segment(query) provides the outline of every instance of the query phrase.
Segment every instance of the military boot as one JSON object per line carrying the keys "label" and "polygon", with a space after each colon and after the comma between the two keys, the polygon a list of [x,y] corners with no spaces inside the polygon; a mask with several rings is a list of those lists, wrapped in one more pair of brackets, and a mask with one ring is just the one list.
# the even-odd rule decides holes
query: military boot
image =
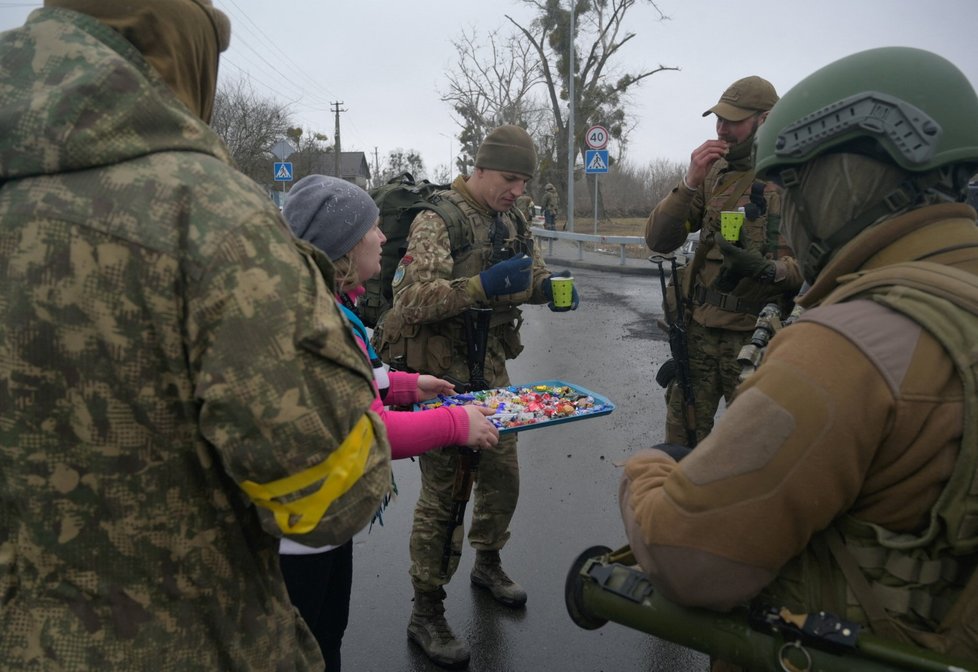
{"label": "military boot", "polygon": [[489,590],[494,598],[504,605],[515,608],[524,606],[528,598],[526,592],[520,585],[509,578],[502,568],[498,551],[480,551],[478,553],[471,575],[471,581],[473,585]]}
{"label": "military boot", "polygon": [[409,639],[418,645],[431,661],[440,666],[450,669],[460,669],[467,666],[470,656],[468,647],[454,636],[444,617],[444,603],[445,593],[442,588],[435,591],[425,591],[415,590],[414,605],[407,631]]}

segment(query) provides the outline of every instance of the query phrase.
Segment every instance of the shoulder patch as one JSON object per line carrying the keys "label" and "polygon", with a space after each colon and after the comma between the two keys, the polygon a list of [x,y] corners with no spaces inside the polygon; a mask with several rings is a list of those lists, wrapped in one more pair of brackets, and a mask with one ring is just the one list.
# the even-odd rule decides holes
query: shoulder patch
{"label": "shoulder patch", "polygon": [[405,266],[409,265],[414,261],[412,256],[408,255],[404,255],[401,259],[398,265]]}
{"label": "shoulder patch", "polygon": [[404,260],[397,266],[393,277],[391,283],[394,287],[398,286],[403,280],[405,276],[405,265]]}

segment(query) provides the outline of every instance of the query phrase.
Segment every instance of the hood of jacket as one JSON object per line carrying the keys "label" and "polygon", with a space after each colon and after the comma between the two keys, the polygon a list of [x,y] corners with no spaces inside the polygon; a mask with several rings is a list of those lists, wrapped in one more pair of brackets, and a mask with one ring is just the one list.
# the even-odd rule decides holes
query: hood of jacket
{"label": "hood of jacket", "polygon": [[0,182],[95,168],[166,151],[190,151],[208,154],[230,164],[231,158],[219,137],[178,99],[160,75],[122,35],[97,20],[74,11],[44,8],[34,11],[22,27],[0,34],[0,129]]}

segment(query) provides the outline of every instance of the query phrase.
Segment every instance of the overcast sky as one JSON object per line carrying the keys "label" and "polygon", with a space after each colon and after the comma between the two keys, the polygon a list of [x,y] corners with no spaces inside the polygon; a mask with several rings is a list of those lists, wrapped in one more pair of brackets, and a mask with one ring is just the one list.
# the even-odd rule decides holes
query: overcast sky
{"label": "overcast sky", "polygon": [[[448,105],[439,99],[447,87],[444,73],[457,61],[451,42],[465,29],[510,31],[506,13],[527,26],[534,12],[519,0],[418,0],[213,0],[232,20],[232,42],[221,63],[221,78],[249,78],[257,94],[288,103],[299,125],[333,136],[334,120],[330,104],[340,101],[342,149],[365,151],[373,162],[375,148],[382,158],[395,147],[421,151],[429,170],[446,163],[458,147],[454,137],[458,131]],[[978,0],[753,0],[745,3],[726,0],[659,0],[658,5],[669,20],[660,22],[652,9],[640,2],[630,12],[627,28],[637,36],[620,52],[619,67],[634,71],[662,66],[681,68],[647,77],[631,98],[631,112],[637,125],[630,135],[626,158],[637,165],[659,158],[686,162],[692,149],[714,134],[713,117],[700,117],[730,83],[746,75],[763,75],[781,94],[817,68],[856,51],[882,46],[910,46],[931,50],[953,61],[978,88]],[[0,1],[0,31],[19,25],[37,3]]]}

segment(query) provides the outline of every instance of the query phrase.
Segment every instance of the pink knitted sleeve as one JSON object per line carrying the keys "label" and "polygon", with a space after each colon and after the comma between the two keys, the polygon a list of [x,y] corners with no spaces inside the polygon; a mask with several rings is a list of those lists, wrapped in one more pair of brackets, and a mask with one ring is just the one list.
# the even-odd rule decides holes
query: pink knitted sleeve
{"label": "pink knitted sleeve", "polygon": [[381,416],[387,429],[393,459],[401,459],[413,457],[432,449],[453,445],[463,445],[468,438],[469,426],[467,414],[463,407],[453,406],[425,410],[416,412],[383,410]]}
{"label": "pink knitted sleeve", "polygon": [[388,374],[390,385],[384,402],[390,405],[408,405],[417,402],[418,391],[417,388],[418,379],[420,374],[395,371],[389,371]]}
{"label": "pink knitted sleeve", "polygon": [[[402,459],[416,456],[434,448],[464,444],[468,437],[468,415],[462,407],[443,407],[416,412],[387,410],[380,399],[375,383],[375,396],[370,408],[381,417],[387,430],[393,459]],[[403,372],[389,372],[390,387],[386,399],[387,404],[396,405],[414,403],[417,399],[417,375]],[[353,331],[366,356],[366,345],[359,337],[359,333]]]}

